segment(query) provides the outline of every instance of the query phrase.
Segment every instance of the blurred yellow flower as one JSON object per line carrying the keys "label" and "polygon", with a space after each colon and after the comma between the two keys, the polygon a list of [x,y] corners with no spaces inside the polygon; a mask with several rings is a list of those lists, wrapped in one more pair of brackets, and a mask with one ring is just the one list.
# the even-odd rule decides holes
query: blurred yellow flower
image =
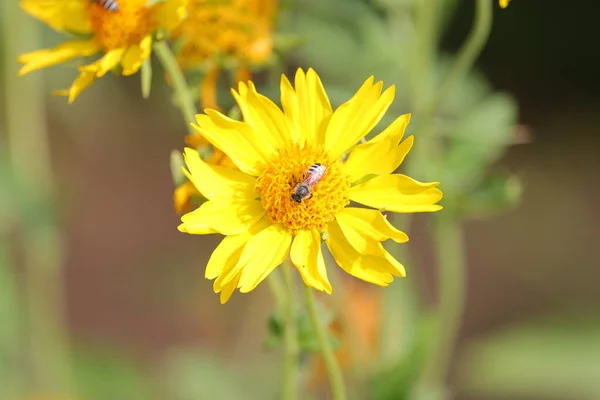
{"label": "blurred yellow flower", "polygon": [[223,64],[238,70],[236,80],[249,80],[249,65],[261,65],[271,56],[273,45],[271,36],[275,16],[277,11],[277,0],[190,0],[188,7],[188,17],[175,31],[173,35],[179,46],[178,61],[183,69],[198,68],[206,68],[207,72],[202,85],[201,99],[203,108],[213,108],[218,109],[216,99],[216,83]]}
{"label": "blurred yellow flower", "polygon": [[[405,276],[404,267],[383,248],[382,241],[389,239],[402,243],[408,240],[407,235],[393,227],[380,211],[399,212],[430,212],[442,209],[436,203],[443,197],[437,182],[422,183],[400,174],[393,174],[412,147],[413,136],[401,141],[411,115],[402,115],[372,140],[358,144],[380,121],[395,97],[393,85],[382,93],[383,84],[369,77],[352,98],[333,111],[316,71],[309,69],[307,73],[299,69],[295,76],[295,89],[284,75],[281,81],[281,100],[283,111],[269,99],[257,92],[252,82],[239,84],[238,91],[233,93],[243,115],[244,121],[233,120],[215,110],[207,109],[205,114],[197,115],[195,128],[200,135],[231,158],[237,169],[211,165],[203,161],[196,150],[185,149],[186,176],[208,201],[195,210],[183,216],[179,230],[191,234],[221,234],[226,236],[212,254],[205,272],[206,279],[215,279],[213,290],[221,295],[221,303],[226,302],[237,287],[243,294],[252,290],[289,256],[307,285],[331,294],[321,246],[323,239],[341,268],[359,279],[385,287],[397,276]],[[317,163],[324,172],[307,194],[296,186],[305,178],[318,176],[310,173],[309,168]],[[349,207],[350,200],[372,208]],[[292,194],[303,195],[294,200]]]}
{"label": "blurred yellow flower", "polygon": [[501,8],[506,8],[511,0],[499,0],[499,4]]}
{"label": "blurred yellow flower", "polygon": [[118,9],[114,10],[97,2],[86,0],[21,0],[21,6],[26,12],[45,23],[57,31],[91,37],[65,42],[54,48],[34,51],[20,56],[17,61],[23,65],[18,75],[22,76],[34,71],[81,57],[88,57],[103,54],[97,61],[79,67],[80,74],[75,80],[69,89],[56,92],[54,94],[68,96],[70,104],[98,78],[120,65],[123,75],[131,75],[137,72],[143,63],[150,56],[153,35],[158,29],[173,30],[184,17],[187,0],[166,0],[147,7],[148,0],[117,0]]}

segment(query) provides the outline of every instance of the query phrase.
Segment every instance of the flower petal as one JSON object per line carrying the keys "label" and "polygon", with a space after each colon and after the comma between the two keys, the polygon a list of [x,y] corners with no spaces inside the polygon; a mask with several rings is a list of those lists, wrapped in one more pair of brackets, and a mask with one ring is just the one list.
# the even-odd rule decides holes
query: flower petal
{"label": "flower petal", "polygon": [[[226,284],[223,285],[220,292],[220,302],[221,304],[225,304],[231,297],[233,293],[237,287],[238,286],[241,275],[241,273],[238,273],[231,281]],[[217,292],[215,291],[215,293],[219,293]]]}
{"label": "flower petal", "polygon": [[260,132],[262,137],[268,144],[273,151],[283,148],[290,147],[290,136],[289,131],[285,117],[281,110],[271,100],[257,92],[253,83],[249,81],[247,84],[243,82],[239,82],[238,88],[239,94],[232,89],[232,93],[241,110],[244,120],[247,124],[253,127],[256,132]]}
{"label": "flower petal", "polygon": [[325,136],[325,131],[327,122],[332,114],[332,108],[329,101],[320,79],[316,72],[310,67],[305,75],[303,69],[298,69],[295,76],[295,90],[285,75],[282,75],[280,87],[281,93],[281,103],[289,122],[291,136],[294,142],[299,143],[323,143]]}
{"label": "flower petal", "polygon": [[181,232],[193,234],[206,234],[219,233],[225,235],[232,235],[241,233],[248,230],[254,224],[261,219],[265,212],[261,205],[260,201],[243,199],[232,199],[232,201],[226,201],[222,199],[218,199],[205,202],[197,209],[187,214],[183,215],[181,219],[182,223],[178,228]]}
{"label": "flower petal", "polygon": [[332,288],[327,276],[327,273],[321,247],[321,238],[319,232],[314,229],[309,230],[300,230],[295,237],[291,248],[290,257],[293,263],[298,269],[305,284],[321,291],[331,294]]}
{"label": "flower petal", "polygon": [[196,120],[199,125],[192,125],[194,129],[212,144],[231,158],[231,159],[240,170],[250,175],[257,176],[262,172],[262,166],[272,157],[273,153],[272,149],[266,145],[262,137],[249,125],[244,122],[236,121],[214,110],[207,109],[205,114],[196,115]]}
{"label": "flower petal", "polygon": [[160,27],[164,28],[170,31],[176,28],[182,20],[186,17],[187,11],[186,9],[188,0],[167,0],[154,5],[152,11],[154,19]]}
{"label": "flower petal", "polygon": [[442,206],[434,204],[443,198],[442,192],[435,187],[440,184],[437,182],[425,183],[419,182],[405,175],[399,174],[382,175],[350,188],[349,193],[349,198],[353,201],[375,208],[382,210],[397,212],[431,212],[440,210]]}
{"label": "flower petal", "polygon": [[[223,273],[231,270],[237,264],[244,246],[251,237],[252,236],[246,233],[242,233],[242,234],[226,236],[214,250],[207,264],[205,272],[205,278],[211,280],[223,275]],[[215,292],[221,291],[220,284],[215,286]]]}
{"label": "flower petal", "polygon": [[79,57],[85,57],[93,55],[97,53],[101,50],[97,44],[89,40],[76,40],[66,42],[52,49],[43,49],[24,54],[18,57],[17,61],[23,65],[19,72],[19,77],[31,72],[67,61]]}
{"label": "flower petal", "polygon": [[125,55],[122,59],[121,63],[122,67],[122,75],[127,76],[135,74],[139,70],[144,61],[151,55],[152,36],[148,35],[141,40],[139,44],[135,44],[129,47]]}
{"label": "flower petal", "polygon": [[97,78],[104,76],[108,72],[110,71],[120,63],[124,53],[126,49],[124,47],[119,49],[111,50],[99,59],[93,63],[79,67],[80,71],[91,71],[95,72]]}
{"label": "flower petal", "polygon": [[64,0],[60,1],[54,0],[22,0],[20,4],[24,11],[36,18],[44,22],[54,29],[60,32],[66,31],[77,34],[87,34],[92,32],[90,21],[86,14],[85,8],[85,2],[81,0]]}
{"label": "flower petal", "polygon": [[397,119],[384,130],[384,131],[367,142],[357,145],[352,151],[344,164],[344,170],[349,175],[352,183],[370,174],[381,175],[390,174],[394,172],[402,162],[412,147],[414,140],[413,135],[400,143],[410,119],[410,114],[405,114]]}
{"label": "flower petal", "polygon": [[194,149],[186,148],[184,151],[184,159],[189,171],[183,170],[190,181],[192,181],[200,193],[206,198],[210,200],[217,199],[224,199],[229,201],[234,198],[239,198],[254,199],[256,196],[254,189],[257,179],[238,170],[215,165],[208,164],[202,160],[198,152]]}
{"label": "flower petal", "polygon": [[395,94],[395,87],[391,86],[381,94],[383,83],[379,82],[373,84],[373,77],[370,77],[350,100],[340,106],[333,114],[329,122],[325,136],[325,150],[333,157],[338,158],[351,147],[370,132],[381,119],[393,101]]}
{"label": "flower petal", "polygon": [[174,207],[177,214],[182,214],[191,211],[192,206],[190,200],[193,195],[199,193],[191,181],[188,181],[180,185],[176,188],[174,192]]}
{"label": "flower petal", "polygon": [[384,216],[377,210],[348,207],[336,215],[336,219],[345,236],[357,251],[363,254],[381,254],[381,247],[378,243],[390,239],[400,243],[408,242],[408,237],[405,233],[394,228]]}
{"label": "flower petal", "polygon": [[92,71],[86,70],[81,70],[79,75],[73,82],[69,89],[61,90],[54,91],[52,94],[56,96],[68,96],[68,103],[70,104],[74,102],[83,91],[89,87],[95,82],[96,78],[96,73],[93,69]]}
{"label": "flower petal", "polygon": [[239,284],[240,292],[246,293],[254,289],[261,282],[278,266],[283,263],[289,253],[292,240],[291,234],[285,229],[279,225],[272,225],[254,236],[248,241],[241,255],[237,266],[242,270]]}
{"label": "flower petal", "polygon": [[362,280],[381,286],[388,286],[393,280],[393,275],[403,276],[404,268],[386,252],[381,255],[367,255],[361,254],[349,243],[337,222],[329,223],[328,229],[329,237],[326,242],[331,253],[338,264],[346,272]]}

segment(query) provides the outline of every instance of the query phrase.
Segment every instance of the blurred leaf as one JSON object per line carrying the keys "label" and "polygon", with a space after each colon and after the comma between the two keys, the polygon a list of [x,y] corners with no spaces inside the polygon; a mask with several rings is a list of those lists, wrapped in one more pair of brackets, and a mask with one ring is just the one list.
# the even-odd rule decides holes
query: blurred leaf
{"label": "blurred leaf", "polygon": [[424,363],[429,344],[437,333],[435,319],[431,316],[424,316],[418,321],[416,331],[411,344],[408,349],[397,361],[393,366],[381,371],[371,378],[370,385],[370,400],[404,400],[409,398],[414,389]]}
{"label": "blurred leaf", "polygon": [[443,172],[446,175],[440,178],[446,188],[463,191],[477,184],[489,165],[502,155],[505,149],[512,141],[513,128],[516,121],[517,107],[512,97],[502,93],[494,93],[481,100],[478,105],[473,107],[461,118],[456,123],[449,125],[450,139],[445,156]]}
{"label": "blurred leaf", "polygon": [[75,380],[82,398],[88,400],[105,400],[109,399],[120,400],[147,400],[152,398],[150,381],[138,364],[124,353],[112,348],[78,348],[75,354]]}
{"label": "blurred leaf", "polygon": [[148,99],[150,95],[152,82],[152,70],[151,59],[149,56],[144,62],[141,67],[141,84],[142,96],[144,99]]}
{"label": "blurred leaf", "polygon": [[173,181],[176,186],[178,186],[186,182],[187,180],[182,170],[183,167],[185,166],[182,154],[179,150],[172,150],[170,156],[170,167]]}
{"label": "blurred leaf", "polygon": [[600,399],[600,319],[577,319],[571,318],[533,323],[512,327],[471,344],[464,353],[458,368],[460,385],[467,394],[475,396],[497,396],[505,398],[576,399]]}
{"label": "blurred leaf", "polygon": [[243,363],[235,358],[231,365],[226,365],[223,359],[214,356],[202,349],[191,349],[187,348],[172,353],[171,358],[167,365],[167,370],[164,375],[170,394],[167,398],[171,400],[212,400],[216,399],[239,400],[258,400],[276,398],[275,393],[279,388],[279,379],[264,379],[265,375],[280,378],[276,369],[280,366],[253,361],[251,365]]}
{"label": "blurred leaf", "polygon": [[476,217],[481,218],[489,217],[509,210],[513,208],[520,202],[522,191],[522,186],[521,182],[516,176],[508,175],[497,175],[485,179],[471,192],[466,194],[461,202],[460,207],[465,214]]}

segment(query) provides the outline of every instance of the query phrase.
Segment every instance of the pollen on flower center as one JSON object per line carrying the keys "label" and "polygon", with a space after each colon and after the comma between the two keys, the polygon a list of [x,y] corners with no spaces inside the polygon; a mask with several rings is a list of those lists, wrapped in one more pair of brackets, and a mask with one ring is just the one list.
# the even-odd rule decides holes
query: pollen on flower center
{"label": "pollen on flower center", "polygon": [[98,3],[94,2],[88,5],[89,16],[92,28],[95,34],[94,39],[107,51],[130,46],[138,43],[155,28],[156,24],[152,17],[150,8],[146,6],[147,0],[118,0],[118,11],[112,11],[105,8]]}
{"label": "pollen on flower center", "polygon": [[[267,165],[262,175],[258,178],[256,188],[260,195],[262,204],[273,223],[279,223],[286,227],[293,233],[299,230],[315,228],[320,231],[324,231],[328,223],[334,220],[336,214],[349,204],[348,191],[350,184],[349,177],[343,174],[341,162],[330,159],[322,150],[297,146],[290,149],[280,151],[271,163]],[[311,190],[312,197],[304,199],[300,204],[294,201],[291,196],[298,182],[302,181],[310,166],[318,162],[326,167],[324,175]]]}

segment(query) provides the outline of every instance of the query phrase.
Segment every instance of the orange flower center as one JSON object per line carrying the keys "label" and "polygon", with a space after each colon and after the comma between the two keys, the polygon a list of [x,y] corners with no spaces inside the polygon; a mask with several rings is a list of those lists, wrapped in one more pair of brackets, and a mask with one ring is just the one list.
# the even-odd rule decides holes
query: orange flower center
{"label": "orange flower center", "polygon": [[117,0],[118,7],[118,11],[112,11],[106,8],[97,2],[89,3],[88,8],[91,25],[95,35],[95,40],[107,51],[130,46],[137,44],[146,36],[152,32],[156,25],[152,17],[151,9],[146,6],[147,0]]}
{"label": "orange flower center", "polygon": [[[320,232],[325,231],[328,223],[334,220],[336,214],[349,204],[348,191],[350,184],[349,177],[343,174],[341,161],[331,159],[322,150],[309,147],[296,146],[295,148],[280,151],[274,159],[266,168],[257,181],[256,189],[260,194],[262,204],[273,223],[279,223],[286,227],[294,234],[299,230],[317,228]],[[327,167],[321,179],[310,189],[310,193],[299,203],[292,198],[292,194],[296,193],[295,188],[307,175],[309,169],[315,162]]]}

